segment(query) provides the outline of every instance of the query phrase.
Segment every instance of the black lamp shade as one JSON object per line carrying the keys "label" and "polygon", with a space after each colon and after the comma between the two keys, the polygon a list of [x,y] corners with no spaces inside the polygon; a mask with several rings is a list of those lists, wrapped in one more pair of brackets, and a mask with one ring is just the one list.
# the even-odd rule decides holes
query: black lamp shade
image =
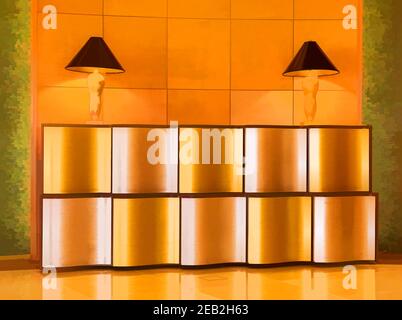
{"label": "black lamp shade", "polygon": [[72,60],[66,67],[67,70],[72,71],[88,73],[91,73],[97,70],[101,73],[121,73],[125,72],[125,71],[116,58],[104,40],[100,37],[91,37],[77,54]]}
{"label": "black lamp shade", "polygon": [[311,75],[324,76],[334,75],[339,74],[339,71],[331,61],[325,53],[315,41],[309,41],[305,42],[284,73],[283,74],[284,76],[299,77],[303,77]]}

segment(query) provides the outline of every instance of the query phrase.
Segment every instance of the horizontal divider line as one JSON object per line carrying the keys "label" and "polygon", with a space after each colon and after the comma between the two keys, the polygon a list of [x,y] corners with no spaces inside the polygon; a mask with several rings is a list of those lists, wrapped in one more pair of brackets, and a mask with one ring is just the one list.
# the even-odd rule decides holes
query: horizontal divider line
{"label": "horizontal divider line", "polygon": [[378,196],[377,192],[364,191],[360,192],[353,191],[349,192],[277,192],[269,193],[263,192],[259,193],[243,192],[203,193],[131,193],[125,194],[113,193],[99,194],[95,193],[71,194],[43,194],[42,199],[68,199],[99,198],[130,199],[159,198],[180,198],[184,199],[189,198],[231,198],[229,197],[238,198],[259,198],[290,197],[343,197],[374,196]]}
{"label": "horizontal divider line", "polygon": [[[337,21],[341,22],[344,21],[344,18],[291,18],[293,17],[285,18],[248,18],[219,17],[193,17],[171,16],[166,15],[162,16],[150,16],[130,15],[106,14],[102,15],[102,13],[88,13],[68,12],[58,11],[57,14],[61,15],[84,16],[100,17],[125,18],[147,19],[176,20],[207,20],[230,21]],[[47,15],[38,10],[38,15]]]}

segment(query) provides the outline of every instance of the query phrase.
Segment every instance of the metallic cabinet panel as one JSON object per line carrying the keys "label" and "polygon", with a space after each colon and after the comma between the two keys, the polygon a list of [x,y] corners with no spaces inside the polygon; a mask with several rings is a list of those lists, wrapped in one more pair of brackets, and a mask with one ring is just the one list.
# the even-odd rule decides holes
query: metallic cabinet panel
{"label": "metallic cabinet panel", "polygon": [[246,151],[245,155],[246,159],[246,169],[245,184],[246,192],[307,192],[307,129],[275,128],[246,128]]}
{"label": "metallic cabinet panel", "polygon": [[195,266],[215,264],[236,263],[246,263],[246,198],[182,198],[181,245],[181,265]]}
{"label": "metallic cabinet panel", "polygon": [[111,265],[111,200],[107,198],[82,198],[78,199],[43,199],[43,267],[65,267],[95,265]]}
{"label": "metallic cabinet panel", "polygon": [[81,127],[44,127],[44,194],[93,193],[111,193],[111,128]]}
{"label": "metallic cabinet panel", "polygon": [[129,193],[177,193],[178,168],[178,128],[113,128],[113,192],[126,194]]}
{"label": "metallic cabinet panel", "polygon": [[314,198],[314,262],[321,263],[328,263],[352,261],[374,261],[376,250],[376,198],[373,196],[356,196],[354,197],[318,197]]}
{"label": "metallic cabinet panel", "polygon": [[179,264],[179,227],[180,223],[179,202],[179,198],[143,198],[139,199],[114,199],[114,203],[113,214],[114,218],[113,229],[113,266],[123,267],[130,266],[140,266],[170,264]]}
{"label": "metallic cabinet panel", "polygon": [[182,128],[180,131],[180,193],[208,193],[231,192],[242,192],[243,186],[242,178],[243,148],[243,129],[215,128]]}
{"label": "metallic cabinet panel", "polygon": [[370,191],[370,132],[368,128],[357,129],[333,128],[314,129],[309,130],[309,158],[310,192],[348,192],[357,191],[366,192]]}
{"label": "metallic cabinet panel", "polygon": [[311,239],[312,231],[311,221],[312,209],[310,197],[283,197],[279,198],[249,198],[248,225],[248,263],[253,264],[269,264],[295,262],[307,262],[311,261]]}

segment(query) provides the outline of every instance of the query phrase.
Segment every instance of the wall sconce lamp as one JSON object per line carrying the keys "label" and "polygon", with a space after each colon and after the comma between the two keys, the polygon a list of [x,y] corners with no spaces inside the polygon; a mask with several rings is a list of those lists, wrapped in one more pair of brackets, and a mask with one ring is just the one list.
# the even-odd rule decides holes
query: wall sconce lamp
{"label": "wall sconce lamp", "polygon": [[99,123],[101,114],[101,98],[105,82],[104,74],[109,74],[124,73],[125,71],[111,51],[102,37],[91,37],[72,60],[66,67],[66,70],[78,72],[89,73],[88,80],[88,85],[90,100],[90,110],[91,120]]}
{"label": "wall sconce lamp", "polygon": [[306,41],[303,45],[286,70],[283,74],[284,76],[297,77],[304,77],[303,81],[304,99],[304,108],[306,120],[302,125],[311,124],[314,120],[317,109],[317,104],[316,100],[319,87],[319,82],[318,77],[323,76],[327,76],[339,74],[340,72],[330,60],[325,53],[315,41]]}

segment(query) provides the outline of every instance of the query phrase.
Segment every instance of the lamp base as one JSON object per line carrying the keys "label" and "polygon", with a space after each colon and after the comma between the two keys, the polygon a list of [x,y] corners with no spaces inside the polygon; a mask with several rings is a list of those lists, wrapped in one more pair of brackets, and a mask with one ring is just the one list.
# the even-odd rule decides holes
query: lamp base
{"label": "lamp base", "polygon": [[305,126],[313,124],[316,114],[317,110],[317,95],[319,88],[319,79],[317,75],[309,75],[304,78],[303,81],[304,99],[304,103],[305,121],[301,124]]}
{"label": "lamp base", "polygon": [[105,79],[103,75],[96,69],[93,73],[89,74],[88,79],[88,85],[90,105],[89,110],[91,118],[91,122],[102,122],[101,116],[102,114],[102,95],[105,84]]}

